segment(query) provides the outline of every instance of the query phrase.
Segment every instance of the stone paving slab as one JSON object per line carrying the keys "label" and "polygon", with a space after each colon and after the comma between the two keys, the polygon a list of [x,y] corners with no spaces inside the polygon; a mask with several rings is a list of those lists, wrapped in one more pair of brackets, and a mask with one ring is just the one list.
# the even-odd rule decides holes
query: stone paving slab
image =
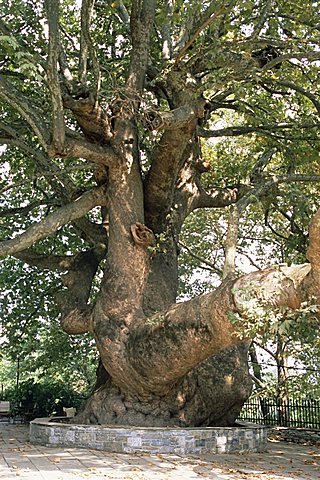
{"label": "stone paving slab", "polygon": [[267,453],[235,454],[204,454],[200,456],[194,456],[134,454],[116,454],[86,449],[70,448],[50,448],[43,446],[30,444],[28,426],[22,425],[6,425],[0,422],[0,480],[22,479],[34,480],[179,480],[207,479],[212,480],[316,480],[320,479],[320,447],[299,445],[276,441],[268,443],[268,449]]}

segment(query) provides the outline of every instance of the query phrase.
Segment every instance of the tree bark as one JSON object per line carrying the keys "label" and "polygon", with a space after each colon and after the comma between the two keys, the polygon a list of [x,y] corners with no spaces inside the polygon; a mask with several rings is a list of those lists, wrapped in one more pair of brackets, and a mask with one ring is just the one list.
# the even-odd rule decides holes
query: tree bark
{"label": "tree bark", "polygon": [[[247,275],[235,281],[226,281],[213,293],[198,297],[188,302],[173,305],[160,314],[136,319],[131,328],[111,329],[110,325],[103,331],[95,330],[103,365],[108,373],[108,383],[99,386],[80,415],[79,420],[89,422],[141,425],[232,425],[251,390],[251,384],[247,364],[247,353],[249,342],[241,339],[237,334],[238,327],[230,321],[230,313],[245,315],[247,302],[255,301],[264,306],[290,305],[296,309],[302,300],[300,294],[308,280],[311,268],[309,264],[301,267],[284,268],[285,274],[278,268]],[[250,284],[251,297],[243,301],[243,289]],[[273,288],[269,296],[267,292],[272,281]]]}
{"label": "tree bark", "polygon": [[98,380],[93,393],[80,413],[74,419],[75,423],[108,424],[142,426],[232,426],[244,403],[250,394],[252,386],[247,365],[247,343],[242,343],[241,345],[225,350],[221,353],[203,362],[171,386],[170,391],[163,395],[150,394],[147,398],[139,398],[139,396],[126,393],[113,383],[111,378],[102,366],[98,371]]}

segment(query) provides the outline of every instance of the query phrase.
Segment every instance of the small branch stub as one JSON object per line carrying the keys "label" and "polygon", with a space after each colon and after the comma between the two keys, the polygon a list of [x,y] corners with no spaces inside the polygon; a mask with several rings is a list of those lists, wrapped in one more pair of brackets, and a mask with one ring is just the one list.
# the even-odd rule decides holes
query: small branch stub
{"label": "small branch stub", "polygon": [[154,242],[154,236],[153,232],[149,228],[142,224],[138,222],[130,226],[132,236],[134,241],[137,245],[144,246],[146,247],[150,245]]}

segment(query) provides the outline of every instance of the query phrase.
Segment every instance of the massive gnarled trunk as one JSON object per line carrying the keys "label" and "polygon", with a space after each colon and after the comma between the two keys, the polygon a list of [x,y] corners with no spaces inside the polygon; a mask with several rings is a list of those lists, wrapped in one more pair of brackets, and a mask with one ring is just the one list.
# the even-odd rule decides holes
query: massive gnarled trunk
{"label": "massive gnarled trunk", "polygon": [[[183,36],[177,41],[176,50],[160,72],[152,65],[150,39],[154,26],[156,0],[132,1],[130,17],[121,1],[119,15],[126,25],[131,44],[130,62],[125,71],[123,82],[110,100],[102,98],[99,62],[89,33],[93,2],[83,0],[78,81],[72,77],[58,32],[59,1],[46,1],[49,35],[46,84],[50,95],[52,108],[51,129],[40,114],[40,106],[33,108],[13,84],[1,78],[0,95],[23,119],[22,138],[31,129],[38,139],[35,152],[8,126],[2,126],[7,144],[13,144],[32,157],[40,171],[47,171],[50,185],[62,206],[19,236],[0,243],[0,255],[11,254],[31,264],[63,271],[64,290],[57,296],[63,329],[70,334],[92,333],[101,358],[95,390],[75,421],[100,424],[205,426],[212,425],[232,425],[252,390],[247,361],[248,339],[241,339],[239,325],[232,322],[232,317],[245,318],[249,310],[259,305],[275,307],[284,305],[295,310],[304,301],[319,297],[320,276],[319,257],[320,210],[310,226],[309,264],[293,267],[276,267],[235,279],[227,267],[221,284],[214,292],[177,304],[178,241],[183,223],[191,212],[202,207],[222,208],[242,201],[251,189],[257,195],[269,187],[261,181],[261,169],[254,172],[252,185],[207,190],[202,186],[201,177],[208,167],[202,158],[198,138],[210,116],[235,90],[221,87],[225,82],[256,81],[257,60],[247,51],[242,55],[221,44],[218,49],[207,50],[212,70],[221,91],[212,101],[204,101],[202,79],[207,73],[207,60],[202,55],[187,56],[187,52],[205,27],[223,12],[226,17],[233,7],[231,3],[216,12],[205,6],[199,25],[192,25],[194,32],[183,42]],[[75,255],[62,257],[39,255],[29,249],[33,243],[51,234],[70,222],[74,229],[91,247]],[[91,165],[96,185],[84,193],[69,179],[62,176],[52,158],[66,159],[83,158]],[[103,274],[95,300],[89,298],[99,265],[103,265]],[[99,207],[100,217],[96,223],[84,216],[95,207]],[[143,106],[145,92],[152,96],[149,108]],[[91,76],[87,75],[87,56],[90,56]],[[66,117],[73,128],[65,127]],[[142,145],[144,134],[149,146]]]}
{"label": "massive gnarled trunk", "polygon": [[262,272],[253,273],[236,280],[226,280],[216,291],[181,304],[172,305],[162,311],[149,316],[138,317],[122,323],[119,316],[115,317],[116,327],[104,320],[105,329],[95,333],[101,356],[101,364],[98,370],[98,379],[95,390],[85,407],[76,420],[91,423],[124,424],[147,426],[174,425],[187,426],[232,425],[241,408],[251,391],[251,384],[247,364],[247,342],[239,340],[235,327],[230,320],[231,313],[246,316],[248,309],[263,306],[298,308],[310,295],[310,288],[318,290],[314,281],[316,269],[312,271],[309,263],[301,266],[272,268]]}

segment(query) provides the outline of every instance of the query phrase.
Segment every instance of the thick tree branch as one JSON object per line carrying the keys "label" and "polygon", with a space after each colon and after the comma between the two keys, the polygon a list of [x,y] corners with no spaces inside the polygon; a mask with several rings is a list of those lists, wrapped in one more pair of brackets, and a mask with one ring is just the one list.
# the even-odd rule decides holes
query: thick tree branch
{"label": "thick tree branch", "polygon": [[60,48],[58,23],[59,19],[59,14],[60,0],[45,0],[49,29],[48,62],[47,72],[48,76],[48,86],[51,94],[52,114],[52,147],[55,152],[64,152],[65,134],[64,113],[58,71],[58,60]]}
{"label": "thick tree branch", "polygon": [[67,136],[65,149],[63,153],[63,157],[68,158],[76,157],[83,158],[99,165],[114,166],[116,165],[119,159],[112,147],[105,145],[100,145],[83,140],[82,140]]}
{"label": "thick tree branch", "polygon": [[[152,391],[157,392],[157,389],[176,381],[209,356],[217,354],[222,349],[231,347],[239,342],[238,327],[230,321],[230,314],[239,315],[239,319],[249,314],[254,310],[284,307],[297,310],[306,297],[310,300],[310,292],[317,291],[319,299],[320,274],[320,250],[319,243],[320,221],[320,208],[310,224],[310,244],[309,257],[312,263],[287,267],[282,265],[245,275],[235,281],[227,279],[212,293],[200,296],[185,303],[173,305],[166,311],[146,319],[144,323],[140,322],[131,334],[127,347],[127,354],[131,364],[139,375],[143,375],[144,384]],[[144,372],[150,372],[150,376],[146,377]],[[313,271],[317,274],[310,277]]]}
{"label": "thick tree branch", "polygon": [[239,314],[246,316],[255,309],[272,307],[277,308],[281,306],[286,306],[292,309],[297,309],[300,307],[302,300],[300,289],[311,270],[311,264],[306,264],[302,265],[295,265],[290,267],[284,266],[274,267],[264,270],[247,274],[236,281],[233,290],[235,303]]}
{"label": "thick tree branch", "polygon": [[218,188],[220,187],[213,188],[207,191],[199,184],[199,191],[197,195],[192,203],[192,210],[199,208],[219,208],[228,206],[232,204],[236,203],[239,197],[239,192],[238,188]]}
{"label": "thick tree branch", "polygon": [[184,105],[173,110],[165,112],[160,112],[152,111],[150,115],[152,118],[148,122],[152,130],[156,130],[177,129],[181,128],[187,125],[192,119],[199,118],[203,117],[204,113],[203,109],[205,101],[204,100],[202,105],[200,101],[193,105],[192,104]]}
{"label": "thick tree branch", "polygon": [[[74,81],[73,76],[71,72],[68,64],[67,57],[66,53],[60,41],[59,52],[59,64],[62,77],[64,84],[68,91],[72,91],[72,85]],[[58,27],[62,30],[60,23]]]}
{"label": "thick tree branch", "polygon": [[170,384],[180,378],[197,365],[210,356],[218,353],[223,350],[240,343],[240,339],[235,336],[236,329],[229,320],[229,312],[234,310],[233,297],[231,291],[233,282],[225,281],[212,293],[199,296],[189,301],[173,305],[165,312],[159,313],[147,319],[143,325],[139,325],[131,334],[127,349],[127,354],[132,366],[136,369],[137,373],[145,376],[145,372],[150,372],[150,376],[144,379],[150,389],[156,393],[158,389],[162,389],[166,384],[170,389]]}
{"label": "thick tree branch", "polygon": [[79,78],[81,84],[86,85],[87,79],[87,60],[88,53],[92,64],[94,77],[94,96],[96,103],[101,83],[101,75],[99,61],[97,57],[96,53],[90,34],[90,28],[92,19],[94,4],[94,0],[82,0],[81,11],[81,27],[80,50],[80,55]]}
{"label": "thick tree branch", "polygon": [[14,257],[30,265],[43,269],[62,271],[66,271],[70,269],[73,263],[74,256],[51,255],[39,254],[34,252],[30,249],[13,254]]}
{"label": "thick tree branch", "polygon": [[94,2],[91,0],[82,0],[81,7],[81,27],[80,44],[79,67],[79,80],[81,84],[85,85],[87,80],[87,73],[88,51],[88,42],[89,32]]}
{"label": "thick tree branch", "polygon": [[117,3],[118,10],[119,14],[119,16],[122,22],[129,27],[130,27],[130,16],[122,0],[119,0]]}
{"label": "thick tree branch", "polygon": [[307,258],[311,263],[313,270],[317,271],[319,276],[320,272],[320,215],[320,208],[314,216],[310,224],[309,229],[309,247],[307,253]]}
{"label": "thick tree branch", "polygon": [[162,44],[162,57],[164,60],[168,60],[172,58],[173,48],[171,34],[172,18],[174,6],[174,0],[165,0],[165,20],[161,28]]}
{"label": "thick tree branch", "polygon": [[258,179],[260,178],[263,173],[264,170],[268,164],[271,160],[273,156],[276,152],[277,150],[274,148],[271,149],[266,151],[259,159],[254,166],[251,172],[250,179],[253,183]]}
{"label": "thick tree branch", "polygon": [[[173,73],[168,82],[168,86],[175,97],[177,108],[159,115],[154,119],[156,128],[166,129],[152,152],[153,161],[145,180],[145,207],[147,224],[157,233],[161,232],[165,226],[170,210],[173,206],[174,191],[183,165],[191,160],[196,163],[199,152],[199,145],[195,136],[195,129],[199,118],[204,117],[204,99],[195,100],[195,93],[191,87],[183,89],[185,78],[179,73]],[[186,177],[179,179],[180,184],[186,183]]]}
{"label": "thick tree branch", "polygon": [[193,119],[190,124],[183,128],[173,130],[171,129],[165,130],[160,140],[153,153],[153,161],[145,180],[145,207],[147,224],[157,233],[161,232],[166,222],[166,217],[171,208],[174,195],[174,189],[179,171],[189,154],[188,145],[193,136],[193,132],[196,124],[196,119]]}
{"label": "thick tree branch", "polygon": [[126,83],[128,90],[137,94],[141,92],[144,84],[145,76],[149,62],[150,38],[154,20],[156,1],[154,0],[132,0],[130,22],[132,47],[128,78]]}
{"label": "thick tree branch", "polygon": [[318,209],[309,226],[309,245],[307,256],[310,263],[302,265],[296,265],[288,267],[282,265],[257,272],[253,272],[238,279],[235,283],[233,290],[235,303],[240,314],[245,316],[256,309],[267,308],[277,308],[281,306],[286,306],[292,309],[296,309],[300,307],[302,302],[307,301],[309,305],[312,302],[318,305],[320,298],[320,244],[319,240],[320,234],[320,209]]}
{"label": "thick tree branch", "polygon": [[228,277],[234,277],[236,268],[236,258],[238,238],[239,222],[239,212],[237,206],[233,204],[230,208],[228,223],[227,234],[224,247],[225,256],[225,260],[223,270],[222,278],[224,279]]}
{"label": "thick tree branch", "polygon": [[[61,326],[64,331],[70,335],[79,335],[93,332],[92,319],[92,313],[93,307],[88,305],[81,308],[75,307],[77,308],[70,309],[69,313],[62,316],[61,321]],[[65,298],[61,299],[61,302],[65,302]],[[58,304],[59,304],[59,300],[56,300]]]}
{"label": "thick tree branch", "polygon": [[98,246],[90,250],[83,251],[73,256],[68,269],[68,273],[63,276],[63,283],[66,289],[57,295],[56,300],[62,313],[61,322],[62,327],[66,333],[73,334],[81,334],[93,331],[92,316],[93,306],[88,304],[93,280],[98,268],[100,261],[104,258],[106,251],[105,246]]}
{"label": "thick tree branch", "polygon": [[[80,127],[84,133],[84,136],[90,143],[109,145],[113,135],[112,123],[105,111],[99,104],[94,95],[90,93],[87,97],[76,100],[70,96],[65,95],[63,99],[65,107],[70,109],[73,112]],[[78,138],[80,140],[81,136],[75,134],[75,132],[68,130],[68,136],[74,139]]]}
{"label": "thick tree branch", "polygon": [[85,193],[74,202],[64,206],[55,212],[49,215],[44,219],[38,223],[34,224],[27,230],[13,239],[0,242],[0,256],[11,255],[29,248],[32,244],[56,232],[62,226],[70,222],[83,216],[93,208],[99,205],[104,205],[106,201],[105,196],[105,191],[104,187],[100,187],[91,190]]}

